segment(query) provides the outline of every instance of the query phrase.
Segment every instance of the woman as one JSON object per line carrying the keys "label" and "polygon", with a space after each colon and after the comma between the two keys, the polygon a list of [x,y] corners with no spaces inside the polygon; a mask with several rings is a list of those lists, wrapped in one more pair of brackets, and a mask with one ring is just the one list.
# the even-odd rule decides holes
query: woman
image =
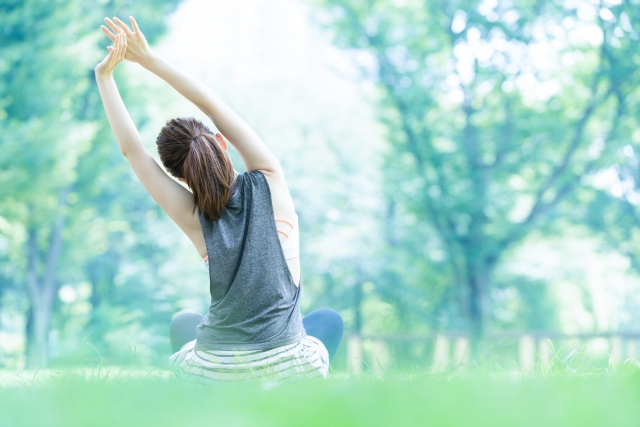
{"label": "woman", "polygon": [[[342,319],[335,311],[326,309],[315,311],[302,319],[299,308],[300,270],[297,216],[279,162],[252,129],[206,86],[156,55],[149,47],[135,20],[130,16],[132,28],[117,18],[104,20],[109,27],[100,27],[114,44],[108,47],[110,53],[95,68],[96,79],[108,119],[122,152],[149,194],[190,239],[209,269],[211,305],[207,316],[186,312],[175,317],[170,326],[170,340],[174,352],[171,361],[179,376],[218,381],[248,379],[326,376],[330,359],[334,356],[342,336]],[[162,129],[156,141],[160,158],[166,170],[189,187],[189,191],[168,176],[146,150],[117,90],[111,71],[124,59],[137,63],[164,80],[207,115],[222,134],[211,132],[204,124],[193,118],[171,119]],[[243,174],[236,173],[227,152],[227,140],[239,153],[248,172]]]}

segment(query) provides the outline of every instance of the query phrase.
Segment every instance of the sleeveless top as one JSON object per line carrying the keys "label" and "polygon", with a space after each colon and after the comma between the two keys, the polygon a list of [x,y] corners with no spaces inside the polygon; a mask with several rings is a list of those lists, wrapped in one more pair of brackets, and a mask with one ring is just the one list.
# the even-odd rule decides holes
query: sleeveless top
{"label": "sleeveless top", "polygon": [[252,171],[238,176],[230,199],[217,222],[208,220],[198,211],[208,255],[211,302],[209,311],[197,328],[196,350],[264,350],[299,342],[305,334],[299,307],[300,287],[293,282],[279,239],[274,217],[269,185],[261,171]]}

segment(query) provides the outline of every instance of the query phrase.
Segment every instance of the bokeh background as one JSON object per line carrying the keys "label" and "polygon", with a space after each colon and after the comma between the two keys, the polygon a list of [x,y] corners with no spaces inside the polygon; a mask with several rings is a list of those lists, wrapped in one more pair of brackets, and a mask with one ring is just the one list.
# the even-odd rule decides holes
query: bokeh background
{"label": "bokeh background", "polygon": [[[598,359],[623,344],[628,355],[634,355],[640,324],[640,195],[638,191],[640,132],[640,2],[636,0],[445,1],[437,0],[180,0],[61,0],[0,0],[0,370],[104,364],[165,366],[170,352],[167,330],[173,314],[185,310],[204,313],[208,306],[208,273],[189,241],[144,192],[119,150],[106,121],[92,70],[105,54],[108,41],[98,29],[104,16],[135,17],[156,52],[214,88],[259,134],[282,162],[301,223],[304,313],[329,306],[343,314],[346,337],[333,368],[345,371],[356,358],[382,370],[426,368],[448,351],[449,337],[476,359],[517,360],[529,337],[556,337]],[[115,71],[117,84],[150,152],[163,122],[175,116],[204,116],[163,82],[135,64],[125,63]],[[244,171],[238,155],[232,154],[237,171]]]}

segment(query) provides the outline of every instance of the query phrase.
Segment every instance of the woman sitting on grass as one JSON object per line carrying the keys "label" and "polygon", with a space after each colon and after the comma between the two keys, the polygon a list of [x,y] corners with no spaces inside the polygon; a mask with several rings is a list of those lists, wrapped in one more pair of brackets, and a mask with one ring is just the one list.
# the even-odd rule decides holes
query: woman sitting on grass
{"label": "woman sitting on grass", "polygon": [[[206,317],[191,312],[179,314],[170,325],[170,340],[173,351],[172,364],[179,376],[221,381],[248,379],[326,376],[331,358],[335,355],[342,336],[342,318],[333,310],[321,309],[301,318],[299,304],[301,279],[299,253],[298,218],[279,162],[252,129],[206,86],[153,53],[132,16],[132,30],[121,20],[104,18],[107,25],[100,28],[115,45],[108,47],[110,53],[95,68],[96,79],[108,119],[122,152],[149,194],[190,239],[209,269],[211,305]],[[137,63],[164,80],[207,115],[224,136],[211,130],[195,118],[178,118],[167,121],[156,140],[160,159],[168,172],[189,187],[189,191],[168,176],[147,152],[118,92],[111,72],[124,59]],[[239,153],[248,172],[241,174],[236,173],[227,152],[227,140]]]}

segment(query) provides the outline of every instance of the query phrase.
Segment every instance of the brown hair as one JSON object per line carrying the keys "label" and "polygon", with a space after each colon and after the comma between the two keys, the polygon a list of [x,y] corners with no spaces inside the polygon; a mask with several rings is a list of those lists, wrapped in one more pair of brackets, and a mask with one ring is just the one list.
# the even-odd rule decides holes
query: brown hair
{"label": "brown hair", "polygon": [[221,214],[231,195],[234,172],[231,160],[212,132],[201,122],[193,118],[177,118],[169,120],[159,133],[156,142],[160,158],[165,168],[176,178],[183,178],[193,193],[195,203],[206,219],[215,221],[221,218]]}

